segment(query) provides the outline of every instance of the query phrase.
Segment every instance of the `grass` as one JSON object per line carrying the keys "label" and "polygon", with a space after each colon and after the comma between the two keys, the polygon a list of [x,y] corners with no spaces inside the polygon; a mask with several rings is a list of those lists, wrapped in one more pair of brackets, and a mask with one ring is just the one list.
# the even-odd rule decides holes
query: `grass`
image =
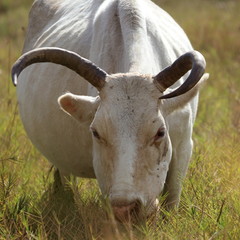
{"label": "grass", "polygon": [[179,209],[164,213],[165,217],[160,214],[136,226],[123,225],[119,226],[113,219],[110,210],[102,199],[96,181],[80,179],[78,183],[70,182],[67,191],[60,190],[54,192],[53,181],[53,174],[50,170],[51,166],[35,148],[30,143],[24,131],[19,118],[15,93],[15,88],[11,85],[10,78],[11,64],[20,56],[27,24],[27,16],[32,1],[28,0],[8,1],[3,0],[0,4],[0,173],[0,239],[92,239],[125,239],[182,239],[231,239],[236,240],[240,238],[240,103],[240,26],[239,19],[240,3],[236,0],[208,0],[178,1],[174,0],[158,1],[160,5],[170,13],[185,30],[190,38],[195,48],[203,53],[207,61],[207,70],[211,75],[210,79],[201,92],[198,116],[195,126],[194,136],[195,148],[188,174],[184,184],[181,202]]}

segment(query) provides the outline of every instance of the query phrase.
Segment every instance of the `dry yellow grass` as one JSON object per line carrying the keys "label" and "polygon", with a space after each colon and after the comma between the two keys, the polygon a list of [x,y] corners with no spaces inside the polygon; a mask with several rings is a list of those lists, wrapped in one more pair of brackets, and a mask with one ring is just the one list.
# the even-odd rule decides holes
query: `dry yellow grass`
{"label": "dry yellow grass", "polygon": [[20,121],[16,103],[15,90],[10,81],[10,71],[11,65],[20,55],[24,37],[28,12],[32,1],[10,1],[2,0],[0,6],[0,142],[0,239],[118,239],[182,239],[240,239],[240,233],[240,96],[240,25],[239,20],[240,4],[239,0],[207,0],[179,1],[173,0],[163,1],[156,1],[174,17],[186,31],[195,48],[203,53],[207,60],[207,70],[211,76],[201,93],[199,111],[194,134],[195,148],[190,168],[184,184],[182,199],[179,210],[165,213],[165,218],[160,214],[137,226],[120,226],[114,221],[110,210],[101,198],[96,181],[86,180],[80,180],[78,184],[70,183],[70,189],[67,194],[61,190],[53,195],[51,185],[53,181],[53,173],[49,173],[50,165],[33,147],[26,136]]}

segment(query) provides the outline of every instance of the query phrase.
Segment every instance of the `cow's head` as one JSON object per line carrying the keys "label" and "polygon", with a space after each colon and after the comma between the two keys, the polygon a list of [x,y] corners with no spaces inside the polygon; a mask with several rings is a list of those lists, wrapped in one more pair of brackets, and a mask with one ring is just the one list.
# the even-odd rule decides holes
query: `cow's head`
{"label": "cow's head", "polygon": [[[25,54],[13,68],[13,78],[15,82],[22,69],[33,63],[40,62],[54,62],[68,67],[77,72],[99,90],[99,97],[79,96],[68,93],[59,98],[59,103],[63,110],[75,118],[82,124],[88,124],[92,133],[93,141],[93,158],[94,170],[100,187],[103,194],[108,196],[112,205],[115,216],[121,220],[130,218],[132,214],[141,214],[144,208],[147,215],[157,208],[157,198],[163,189],[172,155],[172,147],[168,132],[166,117],[172,112],[188,103],[197,92],[200,85],[208,76],[204,75],[205,63],[204,59],[200,53],[194,51],[185,54],[179,58],[170,66],[155,76],[130,73],[109,75],[89,61],[71,52],[55,48],[43,48]],[[191,73],[184,83],[177,89],[165,95],[163,93],[190,69]]]}

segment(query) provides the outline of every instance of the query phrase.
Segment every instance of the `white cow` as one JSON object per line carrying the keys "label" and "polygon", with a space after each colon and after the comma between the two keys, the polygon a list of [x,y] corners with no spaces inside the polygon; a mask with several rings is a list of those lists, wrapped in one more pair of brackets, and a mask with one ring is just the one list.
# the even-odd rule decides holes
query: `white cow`
{"label": "white cow", "polygon": [[[186,173],[192,152],[192,130],[197,110],[199,86],[209,77],[204,73],[205,61],[201,54],[192,50],[191,44],[183,31],[169,15],[149,0],[35,0],[29,18],[29,25],[22,57],[17,61],[13,68],[13,82],[18,85],[17,92],[21,118],[29,138],[48,160],[58,168],[62,177],[70,174],[86,178],[97,178],[102,194],[109,197],[116,219],[129,220],[134,215],[140,216],[144,209],[148,216],[157,206],[160,193],[167,193],[166,205],[170,207],[178,205],[181,191],[181,182]],[[42,64],[32,64],[38,62],[49,62]]]}

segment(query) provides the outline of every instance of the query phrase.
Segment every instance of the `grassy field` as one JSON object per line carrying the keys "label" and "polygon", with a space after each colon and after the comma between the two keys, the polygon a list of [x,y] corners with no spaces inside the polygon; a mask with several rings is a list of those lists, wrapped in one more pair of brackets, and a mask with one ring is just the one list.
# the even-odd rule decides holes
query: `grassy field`
{"label": "grassy field", "polygon": [[189,171],[184,184],[181,202],[179,209],[164,214],[159,214],[136,226],[118,225],[114,220],[108,207],[102,200],[96,181],[80,179],[78,183],[70,182],[70,189],[66,192],[59,190],[53,194],[53,172],[51,166],[35,148],[30,143],[24,131],[19,118],[15,93],[16,89],[12,86],[10,78],[10,71],[12,63],[20,56],[27,24],[27,17],[32,0],[1,0],[0,5],[0,240],[11,239],[36,239],[40,240],[51,239],[105,239],[109,240],[114,239],[120,240],[157,239],[195,240],[206,239],[229,239],[236,240],[240,239],[240,40],[240,23],[239,19],[240,5],[239,0],[203,0],[183,1],[171,0],[157,2],[177,20],[187,33],[195,48],[203,53],[207,61],[207,70],[211,77],[201,92],[198,116],[195,126],[194,137],[195,147]]}

